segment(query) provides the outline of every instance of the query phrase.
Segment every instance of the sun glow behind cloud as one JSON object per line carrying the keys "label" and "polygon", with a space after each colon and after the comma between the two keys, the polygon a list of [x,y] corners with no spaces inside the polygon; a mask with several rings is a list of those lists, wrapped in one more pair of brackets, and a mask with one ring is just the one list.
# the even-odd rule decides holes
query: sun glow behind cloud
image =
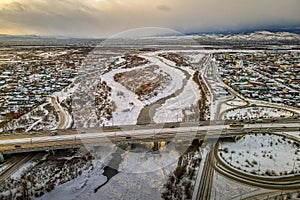
{"label": "sun glow behind cloud", "polygon": [[58,35],[81,36],[92,36],[96,37],[107,36],[122,31],[133,28],[148,26],[171,28],[184,32],[229,29],[237,29],[243,27],[258,25],[291,24],[300,24],[300,14],[298,10],[300,4],[300,0],[254,0],[250,1],[242,0],[155,0],[150,1],[146,0],[0,0],[0,33],[24,34]]}

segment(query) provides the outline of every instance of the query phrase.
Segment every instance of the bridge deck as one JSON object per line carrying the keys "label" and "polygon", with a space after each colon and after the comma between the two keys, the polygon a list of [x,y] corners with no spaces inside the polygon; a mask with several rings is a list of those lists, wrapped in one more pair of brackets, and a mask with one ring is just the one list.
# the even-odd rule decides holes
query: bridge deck
{"label": "bridge deck", "polygon": [[[25,152],[53,149],[61,149],[78,147],[83,144],[101,144],[126,142],[129,143],[143,142],[160,141],[181,141],[197,139],[205,139],[212,138],[210,139],[226,138],[230,137],[234,138],[239,135],[250,133],[259,132],[299,131],[300,124],[292,122],[293,123],[275,124],[271,123],[257,124],[249,124],[244,126],[244,128],[228,128],[228,125],[220,125],[216,124],[208,126],[209,125],[200,126],[193,124],[178,127],[172,126],[172,128],[146,126],[131,130],[127,127],[122,129],[113,127],[114,128],[104,130],[90,129],[81,134],[78,134],[77,130],[60,130],[56,136],[50,136],[50,131],[43,134],[40,134],[4,136],[0,137],[0,150],[3,154]],[[298,140],[296,137],[292,139]]]}

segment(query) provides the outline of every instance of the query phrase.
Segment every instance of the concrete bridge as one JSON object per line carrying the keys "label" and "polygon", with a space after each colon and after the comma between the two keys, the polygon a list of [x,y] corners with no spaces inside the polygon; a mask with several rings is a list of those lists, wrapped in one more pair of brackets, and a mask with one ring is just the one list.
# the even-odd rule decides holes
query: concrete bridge
{"label": "concrete bridge", "polygon": [[57,135],[53,136],[50,135],[50,131],[43,132],[45,133],[9,135],[0,137],[0,151],[3,155],[8,154],[27,152],[38,151],[74,148],[78,148],[84,145],[97,145],[113,143],[134,143],[160,141],[171,141],[175,142],[182,141],[191,141],[195,139],[205,140],[206,139],[231,138],[234,140],[244,134],[264,132],[278,132],[282,131],[286,132],[291,131],[299,131],[300,127],[300,123],[297,121],[291,120],[286,122],[279,121],[275,123],[266,122],[257,124],[244,124],[243,127],[232,128],[227,124],[230,122],[219,121],[212,123],[191,123],[177,124],[165,126],[154,125],[152,126],[137,126],[107,127],[104,129],[87,129],[78,131],[73,129],[67,130],[58,130]]}

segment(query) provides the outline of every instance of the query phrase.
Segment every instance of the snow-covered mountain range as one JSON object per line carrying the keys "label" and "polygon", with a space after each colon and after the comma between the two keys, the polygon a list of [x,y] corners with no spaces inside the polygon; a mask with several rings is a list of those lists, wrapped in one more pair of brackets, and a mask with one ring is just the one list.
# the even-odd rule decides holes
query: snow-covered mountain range
{"label": "snow-covered mountain range", "polygon": [[[291,33],[287,32],[277,32],[261,31],[257,31],[259,32],[255,32],[246,34],[240,33],[242,34],[221,34],[205,35],[204,37],[213,39],[222,40],[246,40],[257,41],[280,40],[300,40],[300,34]],[[199,36],[202,37],[204,36]]]}

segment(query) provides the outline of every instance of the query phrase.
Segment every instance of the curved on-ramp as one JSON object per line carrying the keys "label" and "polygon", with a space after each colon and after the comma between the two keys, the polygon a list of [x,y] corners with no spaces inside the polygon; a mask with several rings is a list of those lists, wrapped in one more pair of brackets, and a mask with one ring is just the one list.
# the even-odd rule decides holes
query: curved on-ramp
{"label": "curved on-ramp", "polygon": [[64,129],[68,128],[69,120],[68,115],[67,115],[65,110],[62,107],[58,101],[56,96],[50,96],[51,102],[51,103],[53,106],[59,117],[59,122],[56,129]]}
{"label": "curved on-ramp", "polygon": [[238,182],[249,185],[262,188],[276,190],[299,190],[300,188],[300,175],[298,174],[294,176],[289,176],[283,177],[285,176],[277,177],[264,177],[260,176],[252,175],[248,173],[245,173],[240,170],[236,169],[232,167],[219,157],[218,153],[219,141],[218,143],[214,149],[214,153],[212,155],[211,153],[212,159],[212,165],[217,172],[222,175]]}

